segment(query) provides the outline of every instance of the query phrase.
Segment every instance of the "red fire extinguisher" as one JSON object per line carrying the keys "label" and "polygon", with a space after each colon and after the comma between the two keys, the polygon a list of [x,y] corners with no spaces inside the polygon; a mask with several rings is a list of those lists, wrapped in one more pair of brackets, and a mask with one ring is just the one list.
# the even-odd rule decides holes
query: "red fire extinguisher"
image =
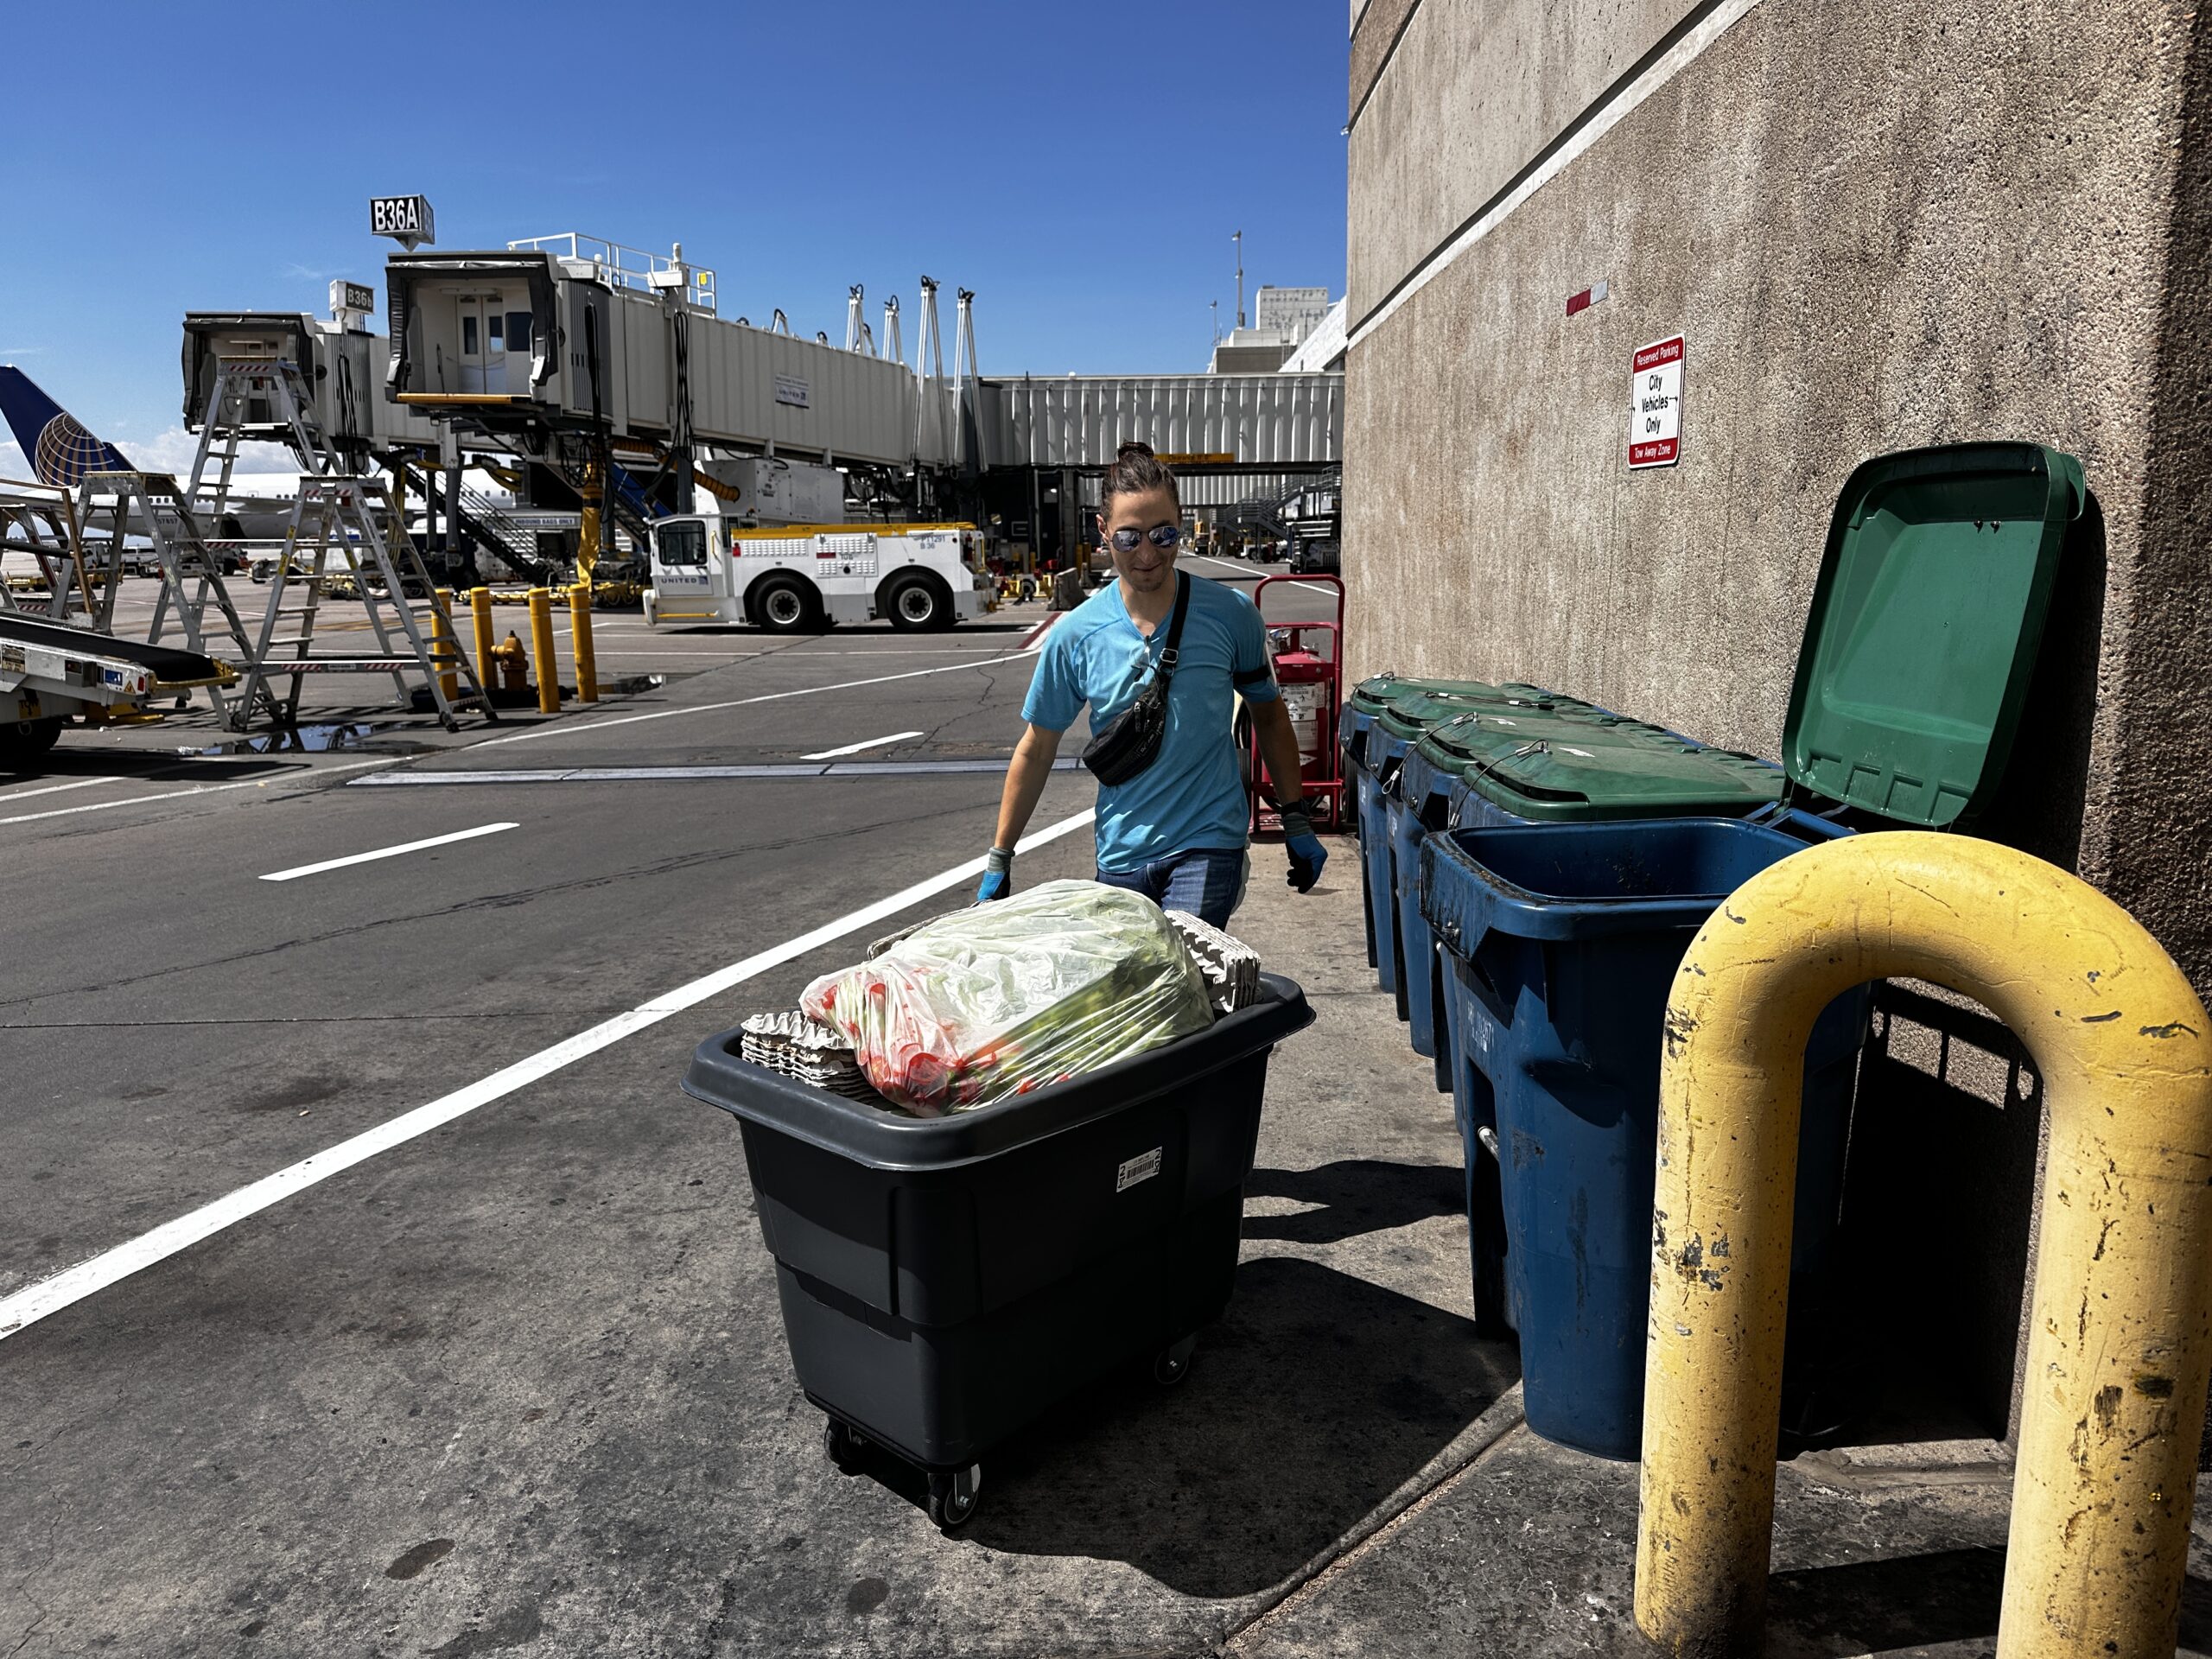
{"label": "red fire extinguisher", "polygon": [[[1265,576],[1253,588],[1252,599],[1265,622],[1264,591],[1275,583],[1334,589],[1334,620],[1269,624],[1268,635],[1274,673],[1298,743],[1304,798],[1313,805],[1312,817],[1317,829],[1341,830],[1345,785],[1336,737],[1340,700],[1344,594],[1342,580],[1333,575]],[[1247,720],[1246,780],[1255,836],[1280,835],[1280,819],[1266,783],[1256,738]]]}

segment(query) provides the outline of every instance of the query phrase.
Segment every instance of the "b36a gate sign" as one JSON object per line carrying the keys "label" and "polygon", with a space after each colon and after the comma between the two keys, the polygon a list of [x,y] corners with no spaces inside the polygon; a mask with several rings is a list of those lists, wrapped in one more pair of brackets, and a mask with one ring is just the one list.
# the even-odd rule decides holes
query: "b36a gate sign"
{"label": "b36a gate sign", "polygon": [[391,237],[410,251],[420,245],[435,244],[433,213],[426,198],[420,195],[372,198],[371,204],[372,234]]}
{"label": "b36a gate sign", "polygon": [[1631,413],[1628,461],[1630,469],[1673,465],[1679,460],[1684,346],[1684,336],[1678,335],[1640,347],[1632,357]]}

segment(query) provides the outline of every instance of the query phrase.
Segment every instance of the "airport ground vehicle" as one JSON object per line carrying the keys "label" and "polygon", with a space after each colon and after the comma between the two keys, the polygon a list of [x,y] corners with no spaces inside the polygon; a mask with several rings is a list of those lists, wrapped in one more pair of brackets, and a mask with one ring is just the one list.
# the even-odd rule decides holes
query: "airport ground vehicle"
{"label": "airport ground vehicle", "polygon": [[71,718],[89,722],[138,714],[151,699],[200,685],[229,685],[236,677],[231,670],[200,652],[113,638],[61,622],[10,612],[0,615],[0,767],[20,767],[49,751]]}
{"label": "airport ground vehicle", "polygon": [[885,619],[902,631],[937,630],[983,614],[995,607],[984,564],[984,537],[972,524],[821,524],[750,528],[709,516],[680,516],[655,522],[645,612],[649,626],[676,620],[753,624],[772,632],[797,632]]}

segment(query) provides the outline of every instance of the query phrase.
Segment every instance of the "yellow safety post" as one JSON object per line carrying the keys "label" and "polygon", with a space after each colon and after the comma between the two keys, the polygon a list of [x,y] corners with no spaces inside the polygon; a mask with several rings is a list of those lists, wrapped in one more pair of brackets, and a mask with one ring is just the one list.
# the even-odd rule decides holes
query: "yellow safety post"
{"label": "yellow safety post", "polygon": [[457,671],[459,648],[451,613],[454,590],[441,588],[434,589],[432,623],[431,657],[439,668],[439,688],[446,702],[450,703],[459,697],[459,678]]}
{"label": "yellow safety post", "polygon": [[488,695],[494,679],[493,604],[492,593],[486,586],[478,586],[472,589],[469,595],[473,619],[478,679]]}
{"label": "yellow safety post", "polygon": [[592,632],[592,588],[588,582],[579,582],[569,590],[569,604],[579,701],[592,704],[599,700]]}
{"label": "yellow safety post", "polygon": [[538,704],[541,713],[550,715],[558,713],[562,703],[551,619],[550,589],[537,586],[529,590],[528,600],[533,671],[537,678]]}
{"label": "yellow safety post", "polygon": [[[1736,890],[1689,945],[1666,1011],[1635,1609],[1637,1625],[1669,1653],[1703,1655],[1758,1651],[1768,1567],[1803,1048],[1817,1014],[1843,989],[1891,975],[1924,978],[1979,999],[2024,1040],[2043,1079],[2050,1126],[1999,1650],[2005,1659],[2171,1653],[2176,1637],[2212,1346],[2212,1053],[2204,1007],[2169,956],[2125,911],[2069,874],[2017,851],[1964,837],[1902,831],[1845,838],[1785,859]],[[1906,1242],[1891,1270],[1918,1271]]]}

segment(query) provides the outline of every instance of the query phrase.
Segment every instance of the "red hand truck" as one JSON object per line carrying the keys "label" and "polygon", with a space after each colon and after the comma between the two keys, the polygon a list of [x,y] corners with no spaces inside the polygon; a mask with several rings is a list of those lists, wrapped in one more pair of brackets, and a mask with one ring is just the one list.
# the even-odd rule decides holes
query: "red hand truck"
{"label": "red hand truck", "polygon": [[[1342,653],[1345,600],[1344,584],[1338,575],[1268,575],[1255,584],[1250,599],[1268,623],[1262,596],[1270,585],[1294,582],[1314,588],[1325,584],[1335,592],[1334,620],[1268,624],[1268,639],[1276,681],[1290,712],[1300,753],[1302,794],[1314,807],[1311,816],[1317,829],[1338,832],[1344,825],[1345,784],[1337,734],[1342,687]],[[1281,829],[1249,711],[1239,715],[1244,773],[1254,837],[1279,836]]]}

